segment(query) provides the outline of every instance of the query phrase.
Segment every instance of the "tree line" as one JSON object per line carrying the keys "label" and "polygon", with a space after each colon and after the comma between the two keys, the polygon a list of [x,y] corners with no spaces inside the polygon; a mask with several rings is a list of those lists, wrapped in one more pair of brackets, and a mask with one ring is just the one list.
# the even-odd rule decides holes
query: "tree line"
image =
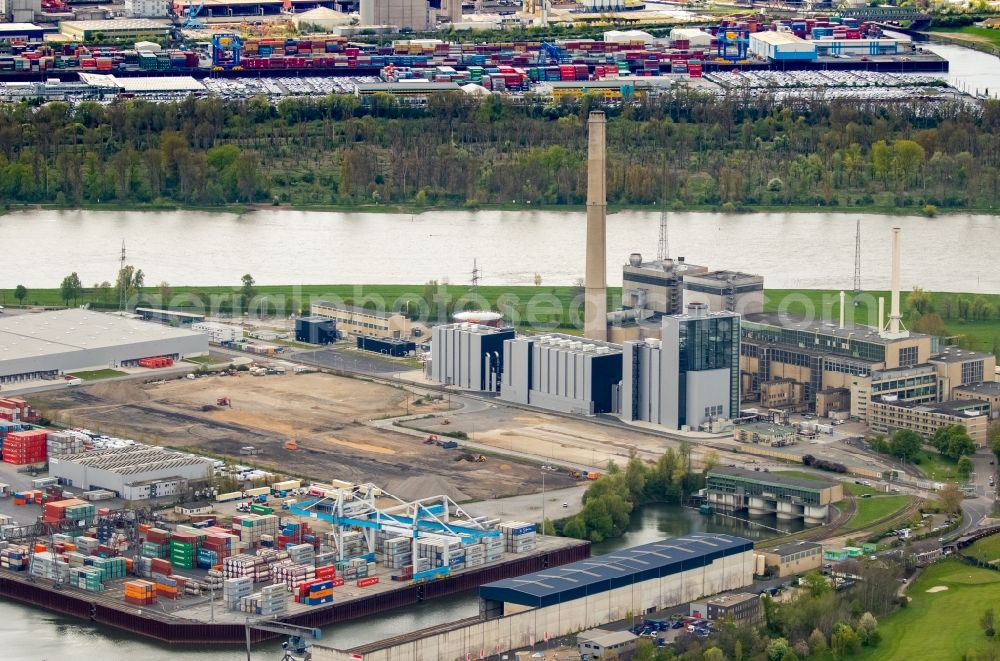
{"label": "tree line", "polygon": [[[499,95],[480,98],[451,94],[432,96],[424,106],[405,105],[385,94],[364,102],[350,95],[284,100],[275,105],[262,98],[231,100],[208,98],[157,104],[135,99],[110,104],[16,103],[0,105],[0,198],[10,203],[215,205],[258,202],[328,205],[385,204],[475,206],[486,204],[583,205],[586,195],[586,117],[600,103],[592,98],[556,103],[531,96],[520,102]],[[682,89],[608,108],[608,196],[610,204],[734,209],[783,205],[938,208],[990,208],[1000,200],[1000,102],[893,104],[801,99],[778,102],[774,98],[722,97]]]}

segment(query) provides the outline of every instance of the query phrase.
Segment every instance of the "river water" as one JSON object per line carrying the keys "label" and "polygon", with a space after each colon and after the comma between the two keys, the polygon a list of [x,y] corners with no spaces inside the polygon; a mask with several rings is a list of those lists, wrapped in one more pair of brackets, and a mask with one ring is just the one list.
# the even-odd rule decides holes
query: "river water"
{"label": "river water", "polygon": [[[0,600],[0,639],[6,644],[1,658],[11,661],[62,661],[72,659],[141,659],[145,661],[175,661],[179,658],[196,658],[208,661],[237,661],[245,658],[245,652],[238,648],[209,649],[158,645],[137,637],[106,628],[90,626],[83,622]],[[594,546],[594,553],[599,554],[692,532],[723,532],[755,539],[766,538],[778,534],[773,528],[789,533],[802,528],[800,523],[777,521],[772,517],[752,523],[718,515],[706,517],[691,509],[667,505],[648,505],[634,513],[628,530],[624,536]],[[475,615],[478,611],[478,594],[473,590],[361,621],[328,627],[324,631],[324,644],[343,649],[441,623]],[[281,658],[280,640],[254,647],[253,660],[272,661]]]}
{"label": "river water", "polygon": [[[123,239],[129,262],[144,270],[147,284],[239,286],[242,274],[250,272],[259,284],[420,284],[430,280],[466,284],[476,259],[482,274],[481,285],[531,285],[538,273],[544,285],[573,285],[583,275],[585,218],[582,212],[536,211],[432,211],[417,215],[263,210],[242,214],[190,211],[145,212],[32,210],[0,216],[0,236],[16,237],[16,250],[8,250],[0,262],[0,289],[22,284],[30,288],[56,287],[68,272],[77,271],[86,287],[104,280],[114,282]],[[902,287],[921,286],[933,291],[1000,292],[1000,272],[996,268],[996,240],[1000,222],[995,216],[959,214],[935,218],[837,213],[761,213],[730,215],[710,213],[670,213],[669,244],[671,257],[683,256],[695,264],[762,274],[769,288],[851,288],[854,278],[855,220],[862,219],[862,285],[866,288],[888,288],[890,229],[903,227]],[[621,268],[632,251],[655,257],[659,232],[659,213],[623,211],[608,216],[608,283],[614,286],[621,283]]]}

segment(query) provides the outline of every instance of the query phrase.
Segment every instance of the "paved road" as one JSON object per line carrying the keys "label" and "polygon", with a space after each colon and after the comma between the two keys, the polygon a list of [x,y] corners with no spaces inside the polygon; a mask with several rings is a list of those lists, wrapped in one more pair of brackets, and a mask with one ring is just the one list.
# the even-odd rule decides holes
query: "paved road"
{"label": "paved road", "polygon": [[[508,519],[512,517],[528,522],[542,522],[543,494],[537,493],[483,501],[462,505],[465,510],[476,516],[488,516]],[[584,483],[576,486],[545,492],[544,497],[545,518],[552,520],[574,515],[582,510],[582,497],[588,485]],[[540,470],[540,474],[546,473]]]}
{"label": "paved road", "polygon": [[970,478],[970,483],[975,485],[977,494],[975,498],[967,498],[962,502],[963,522],[961,527],[947,537],[951,538],[957,538],[979,527],[982,520],[992,512],[996,488],[989,485],[990,478],[995,476],[995,467],[989,463],[993,458],[992,453],[978,453],[972,457],[976,468],[974,475]]}
{"label": "paved road", "polygon": [[312,351],[299,351],[292,354],[283,356],[283,358],[310,365],[346,371],[385,376],[412,369],[411,367],[402,363],[390,362],[389,360],[369,357],[358,351],[350,351],[339,349],[323,349]]}

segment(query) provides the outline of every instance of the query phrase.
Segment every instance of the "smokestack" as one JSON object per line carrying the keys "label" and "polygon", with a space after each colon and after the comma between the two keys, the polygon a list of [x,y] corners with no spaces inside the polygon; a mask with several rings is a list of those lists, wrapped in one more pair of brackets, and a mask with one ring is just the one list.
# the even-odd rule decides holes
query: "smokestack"
{"label": "smokestack", "polygon": [[607,341],[606,238],[606,119],[603,111],[591,111],[588,122],[588,171],[586,248],[584,336],[589,339]]}
{"label": "smokestack", "polygon": [[878,326],[880,331],[885,328],[884,321],[884,315],[885,301],[884,297],[879,297],[878,302]]}
{"label": "smokestack", "polygon": [[892,230],[891,247],[891,278],[890,285],[891,293],[890,312],[888,325],[882,327],[884,337],[897,338],[905,337],[909,334],[902,326],[901,322],[900,299],[900,287],[901,275],[900,271],[901,259],[901,229],[895,226]]}
{"label": "smokestack", "polygon": [[840,293],[840,304],[839,327],[840,329],[844,329],[845,325],[845,291],[841,290]]}

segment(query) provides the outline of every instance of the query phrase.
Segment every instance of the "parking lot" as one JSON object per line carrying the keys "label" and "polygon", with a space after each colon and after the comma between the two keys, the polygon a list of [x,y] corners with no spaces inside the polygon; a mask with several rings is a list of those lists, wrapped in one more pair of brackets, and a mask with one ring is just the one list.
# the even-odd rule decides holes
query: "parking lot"
{"label": "parking lot", "polygon": [[368,76],[336,77],[330,76],[288,76],[269,78],[206,78],[202,82],[209,91],[223,98],[247,98],[257,96],[280,98],[288,96],[313,96],[322,97],[331,94],[355,94],[355,84],[379,82],[378,77]]}

